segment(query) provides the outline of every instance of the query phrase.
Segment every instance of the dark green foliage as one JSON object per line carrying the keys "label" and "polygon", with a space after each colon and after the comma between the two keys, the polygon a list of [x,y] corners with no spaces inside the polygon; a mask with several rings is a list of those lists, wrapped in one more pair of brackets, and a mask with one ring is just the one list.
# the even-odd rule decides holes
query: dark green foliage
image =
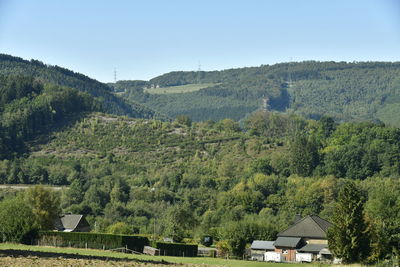
{"label": "dark green foliage", "polygon": [[[61,67],[48,65],[36,60],[27,61],[17,57],[9,56],[11,55],[0,54],[0,75],[9,76],[18,76],[33,77],[43,83],[50,83],[65,87],[73,88],[92,96],[102,105],[104,111],[114,114],[143,118],[152,118],[155,114],[152,110],[132,101],[126,101],[112,93],[110,87],[86,76]],[[0,84],[6,85],[8,93],[1,96],[0,98],[0,102],[5,99],[16,97],[23,95],[19,91],[13,92],[14,84],[12,83],[5,83],[0,80]],[[78,103],[74,106],[78,108]]]}
{"label": "dark green foliage", "polygon": [[362,193],[353,182],[346,182],[342,187],[339,192],[337,203],[331,221],[333,225],[328,231],[328,240],[329,248],[335,257],[342,259],[344,263],[350,263],[366,261],[367,257],[369,254],[369,234],[367,231],[367,226],[364,220],[364,207],[365,199]]}
{"label": "dark green foliage", "polygon": [[[0,146],[4,146],[4,150],[0,152],[0,158],[6,157],[10,158],[12,154],[8,151],[19,152],[24,152],[25,148],[25,141],[31,140],[39,134],[45,133],[69,118],[71,115],[86,111],[93,111],[101,109],[100,104],[87,94],[79,92],[76,90],[47,84],[45,86],[30,78],[18,77],[12,77],[8,78],[4,78],[5,83],[0,88],[0,90],[6,91],[10,89],[15,94],[4,99],[0,106],[0,119]],[[46,180],[45,174],[35,173],[43,179]],[[46,181],[36,181],[39,182],[48,182]]]}
{"label": "dark green foliage", "polygon": [[91,233],[69,232],[41,231],[39,234],[39,242],[44,245],[52,245],[57,246],[84,247],[98,249],[112,249],[126,247],[129,249],[139,252],[142,252],[144,247],[145,246],[149,245],[149,241],[147,237],[130,235],[115,235],[111,234]]}
{"label": "dark green foliage", "polygon": [[156,242],[152,242],[152,246],[160,250],[160,255],[165,256],[177,256],[192,257],[196,257],[197,255],[198,249],[198,245],[194,244],[173,243],[162,242],[154,241]]}
{"label": "dark green foliage", "polygon": [[297,174],[304,177],[311,175],[313,171],[319,163],[318,145],[314,137],[308,137],[303,134],[296,134],[289,146],[291,163],[291,171],[293,174]]}
{"label": "dark green foliage", "polygon": [[[400,96],[399,92],[400,84],[400,63],[370,62],[353,63],[339,62],[324,62],[308,61],[295,63],[287,63],[229,70],[204,72],[171,72],[152,79],[148,82],[140,81],[129,81],[119,82],[114,86],[125,93],[125,97],[135,100],[172,117],[180,115],[188,115],[193,121],[218,120],[229,118],[240,120],[261,107],[274,111],[292,110],[297,114],[310,118],[319,119],[324,116],[331,116],[337,121],[383,121],[399,127],[397,116],[399,110]],[[193,92],[152,95],[144,92],[143,88],[153,86],[159,86],[166,89],[170,86],[193,84],[209,84],[215,85]]]}

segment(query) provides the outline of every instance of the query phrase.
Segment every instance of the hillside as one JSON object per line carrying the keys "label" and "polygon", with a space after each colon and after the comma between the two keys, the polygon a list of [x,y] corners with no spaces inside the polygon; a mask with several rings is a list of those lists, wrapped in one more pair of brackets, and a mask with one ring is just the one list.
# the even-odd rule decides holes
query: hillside
{"label": "hillside", "polygon": [[157,115],[150,109],[133,101],[128,101],[114,95],[108,85],[99,82],[86,76],[58,66],[47,65],[37,60],[28,61],[21,58],[3,54],[0,54],[0,75],[5,76],[17,76],[32,77],[43,82],[76,89],[94,96],[99,103],[101,103],[103,110],[108,113],[141,118],[151,118]]}
{"label": "hillside", "polygon": [[[119,91],[125,91],[125,97],[139,101],[145,105],[173,118],[182,114],[187,115],[195,121],[216,120],[227,118],[239,120],[258,109],[263,108],[274,111],[285,111],[316,119],[326,115],[333,117],[337,121],[381,121],[396,126],[400,126],[397,114],[400,114],[400,63],[368,62],[347,63],[343,62],[320,62],[308,61],[306,62],[286,63],[256,67],[206,72],[173,72],[165,74],[147,81],[122,81],[112,86]],[[183,90],[177,92],[178,86],[199,89],[187,91]]]}
{"label": "hillside", "polygon": [[370,213],[372,217],[386,210],[371,208],[384,195],[378,193],[385,188],[393,189],[384,196],[398,198],[400,190],[398,186],[400,147],[400,134],[399,129],[368,123],[346,123],[338,125],[325,116],[321,121],[306,120],[297,116],[263,112],[252,115],[245,123],[245,129],[241,129],[237,122],[227,119],[217,122],[190,123],[187,119],[168,122],[128,118],[89,112],[69,126],[39,137],[29,143],[29,151],[24,157],[0,161],[0,183],[8,183],[69,185],[69,189],[62,192],[61,201],[64,212],[87,214],[92,227],[96,222],[96,231],[106,231],[107,227],[117,222],[123,222],[131,226],[134,232],[171,236],[176,240],[184,238],[197,238],[207,233],[218,239],[230,238],[233,232],[245,235],[245,243],[255,239],[274,239],[276,233],[290,224],[295,214],[318,214],[329,219],[340,185],[352,179],[369,194],[367,206],[371,207]]}

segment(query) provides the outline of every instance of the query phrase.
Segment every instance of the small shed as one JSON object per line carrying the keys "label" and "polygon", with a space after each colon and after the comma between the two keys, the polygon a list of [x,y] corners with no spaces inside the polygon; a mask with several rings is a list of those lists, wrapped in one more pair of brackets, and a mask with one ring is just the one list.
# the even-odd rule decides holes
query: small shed
{"label": "small shed", "polygon": [[273,251],[275,250],[274,241],[270,241],[254,240],[251,245],[251,260],[264,261],[264,256],[265,252],[269,251]]}

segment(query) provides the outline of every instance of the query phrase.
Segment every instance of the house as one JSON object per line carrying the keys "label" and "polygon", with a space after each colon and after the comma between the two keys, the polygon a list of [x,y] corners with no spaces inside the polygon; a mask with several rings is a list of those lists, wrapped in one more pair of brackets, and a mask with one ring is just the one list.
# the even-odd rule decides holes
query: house
{"label": "house", "polygon": [[278,236],[277,240],[274,243],[275,248],[275,252],[281,253],[284,261],[295,261],[296,251],[298,249],[304,245],[304,241],[299,237],[284,237]]}
{"label": "house", "polygon": [[264,261],[264,253],[268,251],[274,251],[275,249],[274,245],[274,241],[270,241],[254,240],[251,245],[251,260]]}
{"label": "house", "polygon": [[283,256],[285,261],[296,261],[296,253],[308,253],[312,255],[313,260],[325,257],[325,258],[329,258],[330,253],[328,249],[328,243],[326,234],[328,229],[332,224],[316,215],[310,215],[301,219],[297,219],[294,224],[282,232],[278,233],[278,237],[274,244],[276,252],[280,252]]}
{"label": "house", "polygon": [[65,214],[55,220],[55,228],[57,231],[70,232],[89,232],[90,230],[90,226],[86,219],[84,215],[74,214]]}

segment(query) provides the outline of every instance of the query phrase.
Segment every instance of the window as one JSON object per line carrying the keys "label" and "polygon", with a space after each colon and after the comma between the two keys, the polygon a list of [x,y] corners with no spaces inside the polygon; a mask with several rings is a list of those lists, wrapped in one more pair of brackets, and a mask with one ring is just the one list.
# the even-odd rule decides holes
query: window
{"label": "window", "polygon": [[288,250],[284,249],[282,249],[282,254],[288,254]]}

